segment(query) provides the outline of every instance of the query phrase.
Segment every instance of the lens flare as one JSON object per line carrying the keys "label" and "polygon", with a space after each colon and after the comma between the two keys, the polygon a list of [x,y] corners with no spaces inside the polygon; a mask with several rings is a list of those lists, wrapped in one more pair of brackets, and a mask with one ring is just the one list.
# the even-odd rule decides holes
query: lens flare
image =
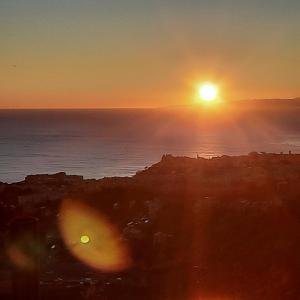
{"label": "lens flare", "polygon": [[84,236],[81,236],[80,240],[82,244],[86,244],[90,242],[90,240],[89,236],[85,235],[82,235]]}
{"label": "lens flare", "polygon": [[6,248],[6,252],[8,257],[15,268],[26,271],[31,271],[35,270],[39,268],[39,261],[41,250],[41,244],[40,244],[37,226],[37,220],[33,218],[27,217],[14,219],[10,225],[9,239]]}
{"label": "lens flare", "polygon": [[127,247],[120,237],[115,227],[112,226],[106,219],[106,218],[94,209],[78,200],[67,199],[63,201],[60,212],[59,225],[65,244],[73,255],[84,263],[93,268],[108,272],[122,271],[130,267],[131,264]]}
{"label": "lens flare", "polygon": [[20,269],[27,270],[33,270],[35,265],[33,259],[20,247],[17,245],[11,245],[7,250],[7,254],[10,260],[14,265],[16,267]]}

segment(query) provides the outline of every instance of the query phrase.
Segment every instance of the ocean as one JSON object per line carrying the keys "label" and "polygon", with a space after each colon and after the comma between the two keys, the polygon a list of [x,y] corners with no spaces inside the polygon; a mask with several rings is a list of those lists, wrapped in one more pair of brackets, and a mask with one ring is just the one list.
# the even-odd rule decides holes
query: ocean
{"label": "ocean", "polygon": [[261,114],[255,119],[245,116],[231,120],[230,117],[220,121],[219,116],[204,117],[196,112],[175,110],[145,109],[104,109],[100,110],[0,110],[0,181],[10,183],[24,180],[25,176],[31,174],[49,174],[63,171],[69,174],[75,174],[82,175],[86,178],[97,178],[116,176],[132,176],[138,171],[159,161],[163,154],[194,157],[198,155],[208,158],[223,155],[237,155],[246,154],[252,151],[265,152],[289,152],[300,153],[300,132],[298,123],[286,127],[288,116],[274,118],[274,114],[270,115]]}

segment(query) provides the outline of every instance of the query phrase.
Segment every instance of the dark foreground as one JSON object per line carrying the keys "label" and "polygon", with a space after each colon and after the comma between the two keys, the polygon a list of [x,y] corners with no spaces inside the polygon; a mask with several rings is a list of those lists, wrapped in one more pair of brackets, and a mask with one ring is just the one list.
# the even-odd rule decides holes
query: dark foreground
{"label": "dark foreground", "polygon": [[[286,154],[262,154],[252,153],[247,156],[214,158],[209,160],[164,156],[160,162],[130,178],[106,178],[99,180],[84,180],[79,176],[68,176],[64,174],[28,176],[25,181],[13,184],[0,184],[0,234],[1,248],[0,299],[12,299],[11,270],[17,270],[16,262],[9,260],[6,248],[10,223],[18,217],[31,216],[38,220],[40,243],[40,299],[47,299],[203,299],[207,300],[256,299],[300,299],[300,155]],[[61,204],[64,199],[76,199],[100,212],[117,228],[121,238],[129,245],[132,267],[122,271],[109,273],[91,268],[82,263],[71,255],[64,243],[58,225]]]}

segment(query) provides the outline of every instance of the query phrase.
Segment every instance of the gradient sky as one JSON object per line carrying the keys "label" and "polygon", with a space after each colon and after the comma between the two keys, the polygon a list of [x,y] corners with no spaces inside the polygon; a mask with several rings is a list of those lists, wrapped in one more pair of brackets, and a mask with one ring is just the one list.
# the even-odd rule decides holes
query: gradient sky
{"label": "gradient sky", "polygon": [[195,91],[195,84],[202,81],[211,80],[220,84],[222,96],[226,99],[273,98],[290,98],[300,96],[300,0],[175,0],[171,1],[145,0],[0,0],[0,108],[113,107],[129,107],[162,106],[176,104],[186,104],[191,102]]}

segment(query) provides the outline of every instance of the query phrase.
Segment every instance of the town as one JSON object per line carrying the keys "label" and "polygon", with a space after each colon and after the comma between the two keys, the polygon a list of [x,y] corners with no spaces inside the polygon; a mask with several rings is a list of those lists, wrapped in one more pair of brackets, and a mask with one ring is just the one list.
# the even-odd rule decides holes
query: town
{"label": "town", "polygon": [[[96,180],[63,173],[48,175],[28,175],[24,181],[12,184],[0,183],[0,241],[1,245],[0,298],[12,300],[11,276],[20,266],[8,246],[14,238],[11,234],[11,223],[21,218],[33,218],[37,224],[39,267],[37,277],[41,299],[65,299],[64,294],[73,299],[197,299],[255,299],[297,299],[299,294],[300,262],[298,258],[300,249],[300,154],[285,154],[259,153],[253,152],[243,156],[224,156],[207,159],[201,158],[175,157],[165,154],[160,162],[142,170],[132,177],[115,177]],[[102,214],[116,230],[118,237],[128,246],[131,263],[127,268],[113,272],[106,272],[87,265],[72,255],[65,242],[59,224],[61,205],[65,199],[74,199]]]}

